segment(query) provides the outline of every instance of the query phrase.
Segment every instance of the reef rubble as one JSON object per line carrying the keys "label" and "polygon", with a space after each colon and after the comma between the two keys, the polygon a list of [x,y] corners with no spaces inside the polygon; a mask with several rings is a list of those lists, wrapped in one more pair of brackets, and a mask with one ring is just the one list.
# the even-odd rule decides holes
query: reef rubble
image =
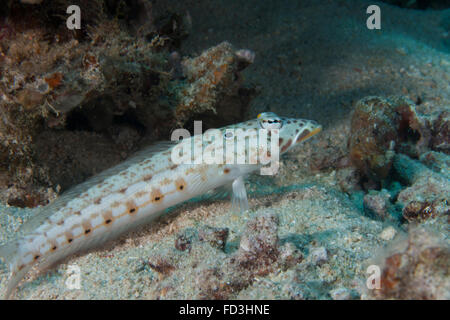
{"label": "reef rubble", "polygon": [[[253,62],[254,54],[248,50],[237,50],[227,41],[212,47],[197,57],[179,57],[177,62],[173,57],[179,55],[175,50],[187,33],[186,27],[179,15],[166,11],[153,16],[151,4],[139,2],[140,14],[121,12],[119,7],[110,8],[101,1],[94,1],[83,15],[84,30],[88,30],[86,34],[61,28],[55,30],[48,18],[63,22],[56,12],[64,8],[65,0],[53,3],[47,2],[33,8],[15,3],[9,3],[9,16],[0,17],[0,30],[5,29],[0,38],[0,116],[0,199],[8,204],[23,207],[33,207],[47,203],[58,193],[121,161],[152,140],[166,140],[172,129],[191,124],[193,117],[203,117],[205,129],[235,122],[242,117],[251,98],[251,90],[242,86],[239,73]],[[137,31],[126,23],[136,23],[144,19],[148,19]]]}

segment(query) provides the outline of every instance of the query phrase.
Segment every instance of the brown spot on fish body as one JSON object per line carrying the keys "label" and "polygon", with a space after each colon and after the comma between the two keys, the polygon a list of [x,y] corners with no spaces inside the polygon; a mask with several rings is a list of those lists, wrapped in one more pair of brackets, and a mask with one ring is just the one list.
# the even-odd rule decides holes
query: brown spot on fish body
{"label": "brown spot on fish body", "polygon": [[181,191],[185,190],[186,186],[186,181],[182,178],[180,178],[175,181],[176,189],[180,191]]}
{"label": "brown spot on fish body", "polygon": [[135,202],[131,200],[130,200],[126,202],[127,206],[128,212],[130,214],[133,214],[137,212],[137,208]]}
{"label": "brown spot on fish body", "polygon": [[297,141],[301,141],[307,136],[311,133],[310,132],[308,129],[304,129],[300,136],[297,139]]}
{"label": "brown spot on fish body", "polygon": [[121,204],[120,202],[116,201],[112,203],[111,206],[113,208],[119,207]]}
{"label": "brown spot on fish body", "polygon": [[140,191],[136,193],[135,196],[136,198],[140,198],[146,195],[148,193],[145,191]]}
{"label": "brown spot on fish body", "polygon": [[164,196],[161,192],[160,189],[153,189],[150,196],[151,196],[151,201],[154,203],[160,203],[162,200]]}
{"label": "brown spot on fish body", "polygon": [[150,174],[148,174],[143,177],[143,181],[150,181],[151,180],[153,176]]}
{"label": "brown spot on fish body", "polygon": [[94,200],[94,204],[95,204],[99,205],[101,202],[101,198],[98,198]]}
{"label": "brown spot on fish body", "polygon": [[198,169],[193,166],[189,167],[187,170],[186,168],[185,175],[188,175],[194,173],[194,174],[196,173]]}
{"label": "brown spot on fish body", "polygon": [[108,210],[110,211],[106,211],[102,213],[102,216],[104,220],[105,224],[106,225],[110,224],[113,220],[112,211]]}
{"label": "brown spot on fish body", "polygon": [[286,143],[281,149],[282,154],[284,152],[290,147],[292,143],[292,139],[289,139],[287,143]]}
{"label": "brown spot on fish body", "polygon": [[224,174],[228,174],[230,171],[230,169],[228,168],[226,168],[223,170]]}
{"label": "brown spot on fish body", "polygon": [[127,190],[127,188],[123,188],[119,190],[119,194],[120,193],[124,194]]}
{"label": "brown spot on fish body", "polygon": [[175,170],[178,166],[179,165],[175,164],[173,165],[168,169],[172,170]]}
{"label": "brown spot on fish body", "polygon": [[84,230],[91,229],[92,227],[92,226],[89,220],[83,220],[81,224],[81,225]]}
{"label": "brown spot on fish body", "polygon": [[172,183],[172,180],[168,178],[163,178],[165,179],[161,181],[160,184],[161,185],[167,185]]}
{"label": "brown spot on fish body", "polygon": [[60,220],[55,223],[60,226],[64,224],[64,220]]}
{"label": "brown spot on fish body", "polygon": [[55,240],[53,239],[49,239],[48,241],[50,245],[51,249],[49,250],[53,251],[57,250],[57,244]]}
{"label": "brown spot on fish body", "polygon": [[[90,222],[91,221],[85,220],[81,223],[81,225],[84,230],[84,234],[87,235],[91,232],[92,228],[92,226]],[[75,225],[74,227],[76,227]]]}
{"label": "brown spot on fish body", "polygon": [[307,129],[304,130],[301,135],[297,138],[296,142],[298,143],[303,141],[313,136],[318,133],[323,129],[320,126],[311,131]]}
{"label": "brown spot on fish body", "polygon": [[81,212],[80,211],[76,211],[72,214],[77,215],[79,215],[77,216],[81,215]]}
{"label": "brown spot on fish body", "polygon": [[73,240],[73,235],[70,231],[66,231],[64,234],[64,235],[66,238],[68,243],[71,243]]}

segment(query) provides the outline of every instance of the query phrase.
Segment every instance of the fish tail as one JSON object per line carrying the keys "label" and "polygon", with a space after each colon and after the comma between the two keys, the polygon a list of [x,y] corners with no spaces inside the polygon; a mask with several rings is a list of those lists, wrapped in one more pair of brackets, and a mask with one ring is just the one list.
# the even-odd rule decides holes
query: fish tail
{"label": "fish tail", "polygon": [[8,299],[19,283],[30,269],[32,265],[30,264],[22,266],[19,270],[16,265],[17,255],[19,251],[19,241],[13,241],[0,246],[0,258],[4,261],[5,265],[9,268],[10,273],[10,277],[7,285],[6,292],[3,297],[4,299]]}
{"label": "fish tail", "polygon": [[17,241],[13,241],[6,243],[7,244],[0,245],[0,259],[1,259],[6,263],[12,261],[16,254],[17,254],[19,247],[19,242]]}

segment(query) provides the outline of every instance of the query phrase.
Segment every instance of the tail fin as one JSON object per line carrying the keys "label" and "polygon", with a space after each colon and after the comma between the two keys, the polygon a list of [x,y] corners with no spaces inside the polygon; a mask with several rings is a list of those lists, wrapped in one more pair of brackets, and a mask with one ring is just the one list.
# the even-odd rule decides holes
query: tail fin
{"label": "tail fin", "polygon": [[8,299],[11,294],[25,275],[30,269],[31,265],[25,266],[19,270],[17,270],[15,265],[16,257],[19,251],[19,241],[13,241],[0,246],[0,257],[7,266],[11,273],[4,298]]}
{"label": "tail fin", "polygon": [[33,264],[28,264],[21,269],[12,271],[10,278],[7,285],[6,291],[4,295],[4,299],[9,299],[10,295],[13,293],[17,286],[20,282],[25,276],[31,268]]}
{"label": "tail fin", "polygon": [[18,251],[19,245],[18,241],[12,241],[0,246],[0,258],[5,262],[3,263],[8,263],[12,261],[17,253]]}

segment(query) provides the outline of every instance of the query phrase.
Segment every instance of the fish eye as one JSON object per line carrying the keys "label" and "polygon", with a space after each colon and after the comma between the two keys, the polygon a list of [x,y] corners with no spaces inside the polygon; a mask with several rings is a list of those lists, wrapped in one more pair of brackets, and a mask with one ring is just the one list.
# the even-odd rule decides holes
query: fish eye
{"label": "fish eye", "polygon": [[224,138],[228,140],[228,139],[232,139],[234,136],[233,132],[229,131],[226,131],[224,134]]}
{"label": "fish eye", "polygon": [[270,130],[275,129],[279,129],[283,126],[283,122],[282,119],[275,114],[271,112],[265,112],[267,113],[263,113],[259,114],[257,118],[261,128]]}

